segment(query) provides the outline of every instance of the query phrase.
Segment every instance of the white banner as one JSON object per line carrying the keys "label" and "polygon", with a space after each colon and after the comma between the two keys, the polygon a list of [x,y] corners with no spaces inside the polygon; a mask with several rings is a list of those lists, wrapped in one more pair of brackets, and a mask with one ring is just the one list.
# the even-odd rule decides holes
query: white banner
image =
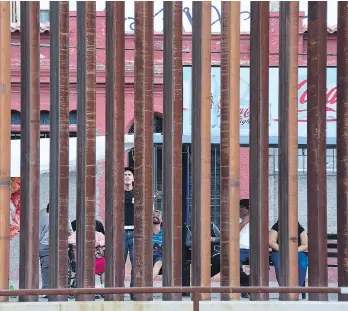
{"label": "white banner", "polygon": [[[217,0],[213,0],[212,3],[211,27],[212,33],[221,33],[221,1]],[[241,1],[240,18],[241,16],[240,27],[241,33],[250,33],[250,1]],[[157,33],[163,33],[163,0],[154,0],[154,31]],[[134,33],[134,1],[130,0],[125,1],[125,31],[128,33]],[[184,32],[188,33],[192,32],[192,0],[183,0],[183,24]],[[337,0],[331,0],[327,2],[328,12],[327,16],[328,20],[328,26],[332,28],[337,24]],[[300,1],[299,11],[305,14],[302,22],[306,25],[307,23],[308,7],[308,1]],[[96,11],[105,11],[105,1],[98,0],[96,3]],[[40,0],[40,6],[41,10],[49,10],[49,0]],[[271,1],[270,11],[279,12],[279,2],[275,1]],[[69,1],[70,11],[76,11],[76,1]]]}
{"label": "white banner", "polygon": [[[327,69],[326,111],[326,118],[327,122],[326,127],[328,144],[336,144],[336,134],[337,122],[336,118],[337,104],[337,92],[336,81],[337,69],[333,67]],[[240,72],[240,140],[241,144],[249,145],[250,102],[250,67],[241,67]],[[269,69],[269,140],[270,144],[278,144],[278,121],[279,83],[279,69],[274,67]],[[298,69],[298,138],[299,144],[307,145],[307,68],[302,67]],[[211,72],[211,97],[212,101],[211,110],[211,128],[212,142],[219,143],[220,131],[220,67],[212,67]],[[183,78],[183,135],[187,137],[191,137],[192,127],[192,94],[191,90],[192,78],[192,67],[184,67]]]}

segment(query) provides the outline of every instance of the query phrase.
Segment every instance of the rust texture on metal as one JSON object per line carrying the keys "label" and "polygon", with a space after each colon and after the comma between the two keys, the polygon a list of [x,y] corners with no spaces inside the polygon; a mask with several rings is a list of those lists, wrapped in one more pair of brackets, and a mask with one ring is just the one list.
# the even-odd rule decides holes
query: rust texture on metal
{"label": "rust texture on metal", "polygon": [[[94,1],[80,2],[77,2],[77,45],[78,49],[77,66],[78,75],[77,86],[77,109],[78,113],[77,124],[77,202],[76,206],[77,224],[77,286],[87,288],[95,286],[95,278],[94,274],[95,266],[95,239],[96,195],[96,4]],[[94,300],[94,296],[82,295],[77,295],[76,300]]]}
{"label": "rust texture on metal", "polygon": [[[339,43],[337,46],[337,229],[338,277],[338,286],[348,287],[348,2],[338,2],[338,21],[337,40]],[[339,301],[348,301],[348,295],[340,295],[339,296]]]}
{"label": "rust texture on metal", "polygon": [[[210,232],[211,202],[211,130],[210,126],[211,114],[211,15],[211,3],[207,1],[201,2],[193,2],[192,6],[193,10],[192,40],[192,282],[193,286],[206,286],[211,284],[210,268],[211,254],[211,236]],[[209,300],[211,295],[205,294],[200,297],[204,300]]]}
{"label": "rust texture on metal", "polygon": [[[183,100],[182,77],[183,73],[182,60],[182,1],[173,2],[169,1],[164,3],[164,66],[163,99],[164,129],[163,152],[163,189],[165,189],[164,202],[163,228],[164,236],[163,264],[163,286],[181,286],[182,278],[182,167],[182,154]],[[183,295],[177,294],[166,294],[162,296],[164,300],[181,300]]]}
{"label": "rust texture on metal", "polygon": [[[105,254],[106,260],[106,272],[105,287],[120,287],[124,286],[124,267],[125,267],[123,250],[124,248],[124,215],[125,211],[124,202],[124,142],[125,96],[125,43],[124,32],[125,4],[121,1],[115,2],[106,2],[106,169],[105,173],[106,179],[105,210],[105,214],[106,246]],[[106,295],[105,300],[111,301],[124,299],[123,295]]]}
{"label": "rust texture on metal", "polygon": [[[327,2],[308,2],[308,41],[307,76],[308,82],[307,105],[308,109],[307,114],[307,191],[309,195],[307,199],[308,213],[308,280],[309,286],[328,286],[327,253],[327,208],[326,163],[326,79],[327,45]],[[328,300],[328,294],[309,294],[309,300],[318,301],[324,301]]]}
{"label": "rust texture on metal", "polygon": [[[152,169],[153,163],[153,71],[154,44],[153,37],[153,14],[154,6],[153,2],[147,1],[143,2],[135,1],[135,58],[134,79],[135,131],[134,146],[135,156],[134,160],[135,166],[135,186],[134,221],[135,225],[134,234],[134,280],[135,286],[143,287],[152,286],[153,282],[152,266],[152,223],[153,201],[153,173]],[[137,295],[136,300],[152,300],[152,295],[146,294],[141,295]]]}
{"label": "rust texture on metal", "polygon": [[[240,169],[239,122],[240,96],[240,2],[231,2],[223,1],[222,6],[221,58],[221,144],[220,148],[221,160],[220,168],[221,180],[220,216],[221,232],[220,244],[221,248],[220,278],[222,286],[240,286],[240,280],[239,231]],[[221,300],[240,300],[240,294],[222,295]]]}
{"label": "rust texture on metal", "polygon": [[[244,293],[246,289],[245,287],[214,287],[216,286],[200,287],[193,286],[191,287],[138,287],[126,288],[122,287],[110,288],[75,288],[65,289],[40,289],[32,290],[28,289],[14,290],[0,290],[0,296],[42,295],[77,295],[86,294],[90,295],[99,294],[103,294],[146,293],[152,294],[157,293],[227,293]],[[248,287],[247,289],[249,293],[313,293],[327,293],[338,294],[343,292],[343,288],[339,287],[280,287]]]}
{"label": "rust texture on metal", "polygon": [[[9,207],[10,189],[10,169],[11,147],[10,135],[11,105],[11,74],[10,70],[11,58],[10,54],[11,46],[10,17],[10,1],[0,2],[0,48],[1,52],[0,63],[0,147],[1,151],[0,164],[0,252],[2,255],[0,269],[0,289],[8,289],[9,279],[9,275],[10,231],[10,211]],[[8,297],[0,297],[0,302],[8,301]]]}
{"label": "rust texture on metal", "polygon": [[[40,3],[37,1],[20,3],[20,16],[22,28],[21,33],[21,133],[21,172],[20,177],[21,191],[20,196],[21,208],[20,219],[21,229],[20,240],[19,281],[19,287],[25,289],[34,289],[39,287],[39,272],[38,267],[39,241],[39,210],[40,202],[39,198],[40,178],[39,170],[40,162],[40,83],[39,79],[40,75],[40,32],[39,17]],[[19,301],[37,301],[38,297],[33,296],[31,297],[22,296]]]}
{"label": "rust texture on metal", "polygon": [[[298,54],[299,6],[298,2],[292,1],[280,3],[280,36],[279,47],[280,51],[279,68],[279,81],[283,81],[279,84],[279,187],[279,235],[278,239],[280,260],[280,286],[298,286],[298,184],[297,180],[298,136],[297,104],[298,100],[298,91],[297,87],[298,79]],[[293,294],[285,294],[280,297],[281,300],[298,300],[299,295]]]}
{"label": "rust texture on metal", "polygon": [[[250,282],[252,286],[269,286],[269,256],[268,219],[269,215],[268,208],[268,192],[269,156],[268,141],[269,91],[269,2],[255,1],[251,3],[251,25],[250,38],[251,44],[250,71],[253,75],[250,75],[250,177],[250,268]],[[269,300],[268,294],[264,293],[258,294],[251,294],[251,300]]]}
{"label": "rust texture on metal", "polygon": [[[52,1],[50,4],[50,20],[51,24],[50,35],[50,86],[51,90],[50,125],[50,205],[49,213],[50,233],[49,248],[50,246],[49,267],[49,288],[67,288],[68,257],[67,259],[68,240],[69,204],[69,1],[62,2]],[[67,300],[68,296],[60,296],[56,297],[49,297],[49,301],[62,300]]]}

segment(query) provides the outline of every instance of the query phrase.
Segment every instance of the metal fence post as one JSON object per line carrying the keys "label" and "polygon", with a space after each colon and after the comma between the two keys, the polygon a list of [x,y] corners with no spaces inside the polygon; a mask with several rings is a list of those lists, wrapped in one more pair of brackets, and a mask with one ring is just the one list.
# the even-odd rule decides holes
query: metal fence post
{"label": "metal fence post", "polygon": [[[77,4],[77,45],[78,49],[77,68],[77,91],[78,95],[77,102],[78,117],[77,120],[77,203],[76,207],[77,223],[77,283],[77,287],[90,288],[95,286],[95,237],[96,223],[95,219],[96,209],[96,98],[96,3],[93,1],[82,2],[80,0]],[[80,301],[85,300],[94,300],[94,296],[90,295],[77,295],[76,299]]]}
{"label": "metal fence post", "polygon": [[[251,23],[250,40],[251,44],[250,51],[251,55],[250,60],[250,103],[250,212],[250,274],[251,286],[269,286],[269,266],[268,219],[269,215],[268,208],[268,187],[269,159],[268,134],[269,100],[268,91],[269,93],[269,2],[256,1],[251,3]],[[251,300],[268,300],[269,296],[266,292],[258,294],[251,294]]]}
{"label": "metal fence post", "polygon": [[[3,254],[0,267],[0,289],[8,289],[9,285],[9,273],[10,231],[10,211],[9,207],[10,189],[11,178],[10,177],[10,170],[11,148],[10,133],[11,129],[10,124],[11,117],[10,113],[11,107],[11,48],[10,16],[10,1],[0,2],[0,49],[1,53],[0,62],[0,146],[1,150],[0,165],[1,176],[0,177],[0,253]],[[8,301],[8,297],[0,297],[0,301]]]}
{"label": "metal fence post", "polygon": [[[279,60],[279,168],[279,215],[278,219],[279,223],[279,234],[278,238],[280,263],[279,280],[280,286],[298,286],[298,280],[298,180],[297,172],[298,144],[298,113],[297,109],[298,95],[298,34],[299,6],[298,2],[292,1],[280,3],[280,36],[279,47],[280,51]],[[280,294],[280,300],[298,300],[298,294],[289,294]]]}
{"label": "metal fence post", "polygon": [[[328,286],[327,253],[327,198],[326,175],[326,80],[327,58],[327,1],[321,2],[308,2],[308,49],[307,70],[308,74],[307,115],[307,144],[308,148],[307,163],[307,190],[308,196],[307,200],[308,210],[308,266],[309,286]],[[316,301],[320,300],[327,301],[329,295],[312,293],[308,295],[310,300]]]}
{"label": "metal fence post", "polygon": [[[209,286],[211,283],[210,268],[211,254],[210,230],[211,214],[211,142],[211,114],[210,107],[211,103],[210,99],[211,95],[211,4],[209,0],[202,2],[193,2],[192,6],[193,10],[192,41],[192,257],[192,284],[195,286]],[[200,297],[205,300],[210,300],[211,294],[201,294]]]}
{"label": "metal fence post", "polygon": [[[348,2],[338,2],[338,19],[337,42],[337,230],[338,276],[338,286],[343,287],[348,287],[348,222]],[[338,294],[339,301],[348,301],[348,295]]]}
{"label": "metal fence post", "polygon": [[[231,2],[223,1],[222,6],[221,56],[221,143],[220,147],[221,161],[220,167],[221,181],[220,216],[221,236],[220,240],[221,252],[220,266],[221,280],[221,286],[240,286],[240,259],[239,244],[240,180],[240,132],[239,128],[240,94],[240,2]],[[240,294],[221,294],[221,300],[240,300]]]}
{"label": "metal fence post", "polygon": [[[68,243],[69,199],[69,1],[52,1],[50,4],[50,21],[51,25],[50,34],[50,80],[51,95],[50,118],[50,198],[49,221],[50,239],[49,244],[50,248],[49,265],[49,288],[66,288],[68,285],[67,281],[68,261],[67,255]],[[69,298],[66,296],[49,297],[49,301],[59,300],[63,301]]]}
{"label": "metal fence post", "polygon": [[[163,52],[164,56],[163,61],[164,65],[163,98],[164,124],[163,149],[163,166],[164,214],[163,227],[164,235],[163,264],[163,286],[181,286],[182,272],[182,148],[183,116],[182,81],[183,77],[182,56],[182,1],[169,2],[164,2],[164,48]],[[182,294],[163,294],[163,300],[182,300]]]}
{"label": "metal fence post", "polygon": [[[40,178],[40,34],[39,15],[40,3],[36,1],[20,3],[21,33],[21,177],[21,194],[20,192],[21,206],[20,220],[21,228],[20,241],[19,286],[24,289],[34,289],[39,287],[38,255],[39,253],[39,207],[40,202],[39,198]],[[38,301],[38,296],[20,296],[19,301]]]}
{"label": "metal fence post", "polygon": [[[105,218],[106,244],[107,246],[105,252],[106,266],[105,287],[124,287],[124,272],[125,268],[124,257],[124,219],[125,215],[124,196],[124,148],[125,104],[125,31],[124,23],[125,9],[125,3],[121,1],[113,2],[106,2],[106,110],[106,144],[105,185],[106,189],[105,200]],[[123,295],[118,295],[106,295],[104,299],[110,301],[117,300],[123,300]]]}
{"label": "metal fence post", "polygon": [[[153,162],[153,56],[154,49],[153,34],[153,15],[154,3],[149,1],[144,2],[140,1],[135,1],[135,33],[134,37],[135,43],[134,90],[135,106],[135,135],[134,139],[135,161],[135,206],[134,217],[135,226],[134,235],[134,278],[135,286],[144,287],[153,285],[152,262],[152,228],[153,196],[153,174],[152,170]],[[152,295],[146,294],[136,294],[136,300],[152,300]]]}

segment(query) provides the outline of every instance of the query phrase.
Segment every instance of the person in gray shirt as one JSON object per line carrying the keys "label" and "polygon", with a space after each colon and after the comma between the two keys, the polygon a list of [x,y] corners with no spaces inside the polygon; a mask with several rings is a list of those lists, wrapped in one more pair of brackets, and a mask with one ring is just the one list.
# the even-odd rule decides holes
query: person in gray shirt
{"label": "person in gray shirt", "polygon": [[[48,280],[49,268],[49,203],[46,209],[40,210],[39,215],[39,256],[41,268],[42,282],[42,289],[48,288],[48,284],[49,278]],[[72,228],[69,220],[69,236],[72,232]]]}

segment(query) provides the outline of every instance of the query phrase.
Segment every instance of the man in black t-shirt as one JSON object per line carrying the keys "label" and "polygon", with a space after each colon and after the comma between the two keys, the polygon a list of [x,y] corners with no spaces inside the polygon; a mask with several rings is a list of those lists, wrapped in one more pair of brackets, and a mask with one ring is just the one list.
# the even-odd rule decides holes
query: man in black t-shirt
{"label": "man in black t-shirt", "polygon": [[134,170],[130,167],[126,167],[124,173],[124,187],[125,195],[124,199],[125,205],[125,220],[124,231],[125,229],[124,238],[124,259],[126,263],[128,253],[129,253],[131,265],[131,281],[130,286],[133,287],[134,285],[134,268],[133,264],[134,258],[134,188],[133,190],[134,182]]}

